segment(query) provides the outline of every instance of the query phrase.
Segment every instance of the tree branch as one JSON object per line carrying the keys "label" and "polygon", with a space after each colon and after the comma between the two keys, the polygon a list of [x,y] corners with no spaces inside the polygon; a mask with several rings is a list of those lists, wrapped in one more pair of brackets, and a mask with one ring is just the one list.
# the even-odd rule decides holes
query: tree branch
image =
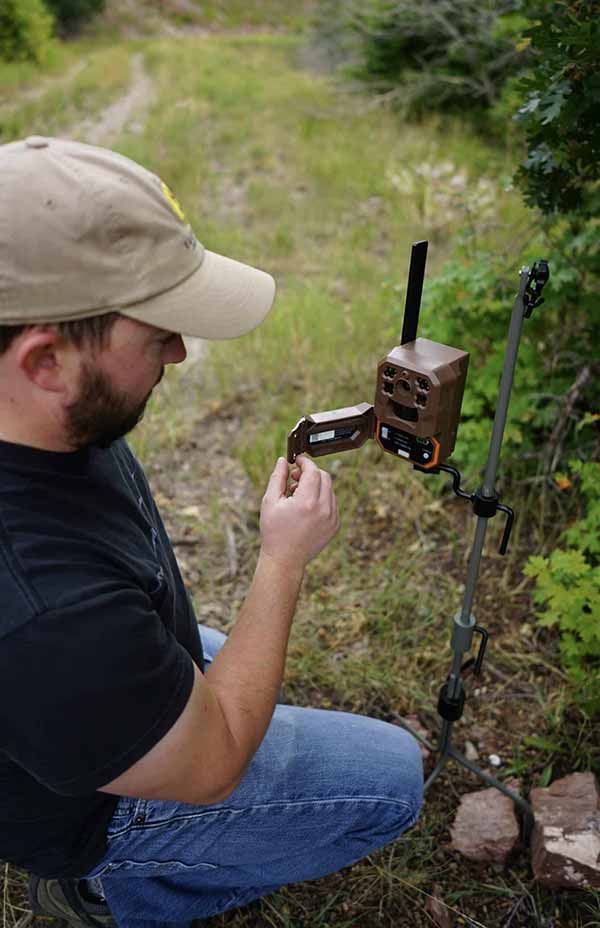
{"label": "tree branch", "polygon": [[579,372],[574,382],[565,394],[563,405],[549,439],[545,457],[546,461],[545,472],[548,476],[555,470],[562,453],[563,443],[572,415],[574,407],[578,399],[590,377],[592,368],[590,364],[586,364]]}

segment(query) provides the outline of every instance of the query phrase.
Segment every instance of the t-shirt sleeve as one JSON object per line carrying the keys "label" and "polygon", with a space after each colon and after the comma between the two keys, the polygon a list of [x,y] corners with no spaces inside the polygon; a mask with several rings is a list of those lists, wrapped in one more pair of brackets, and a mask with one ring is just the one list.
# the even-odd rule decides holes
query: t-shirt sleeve
{"label": "t-shirt sleeve", "polygon": [[0,723],[3,750],[42,784],[63,796],[88,795],[125,772],[166,734],[184,710],[192,690],[194,674],[193,660],[163,623],[146,594],[138,588],[123,589],[81,601],[55,611],[46,611],[3,639],[0,651]]}

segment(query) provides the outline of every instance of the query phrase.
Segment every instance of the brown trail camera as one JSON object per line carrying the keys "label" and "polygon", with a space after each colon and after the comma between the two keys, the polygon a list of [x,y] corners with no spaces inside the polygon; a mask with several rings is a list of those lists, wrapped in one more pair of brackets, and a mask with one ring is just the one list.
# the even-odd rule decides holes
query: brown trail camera
{"label": "brown trail camera", "polygon": [[288,437],[288,461],[293,463],[298,454],[305,452],[314,457],[359,448],[370,438],[374,438],[383,450],[424,469],[436,468],[452,453],[455,443],[468,364],[468,353],[424,338],[416,338],[428,242],[416,242],[412,247],[404,320],[401,342],[378,365],[374,404],[365,403],[310,415],[300,419]]}

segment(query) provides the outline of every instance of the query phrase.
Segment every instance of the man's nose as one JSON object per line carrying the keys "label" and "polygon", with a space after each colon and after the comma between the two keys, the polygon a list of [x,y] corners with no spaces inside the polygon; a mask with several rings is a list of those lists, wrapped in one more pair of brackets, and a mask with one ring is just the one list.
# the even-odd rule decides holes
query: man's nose
{"label": "man's nose", "polygon": [[164,363],[167,364],[172,363],[176,364],[184,361],[187,355],[187,351],[181,335],[178,335],[168,342],[164,358]]}

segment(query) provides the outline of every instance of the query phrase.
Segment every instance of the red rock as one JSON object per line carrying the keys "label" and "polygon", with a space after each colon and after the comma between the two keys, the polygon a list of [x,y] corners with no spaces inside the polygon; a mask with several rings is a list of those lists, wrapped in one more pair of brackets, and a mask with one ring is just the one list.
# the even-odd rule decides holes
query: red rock
{"label": "red rock", "polygon": [[[513,801],[494,787],[463,795],[451,831],[451,847],[469,859],[478,862],[489,862],[504,863],[519,841],[519,827],[515,812]],[[519,784],[515,781],[507,781],[506,785],[518,792]]]}
{"label": "red rock", "polygon": [[598,789],[593,773],[576,773],[556,781],[549,788],[538,788],[531,791],[530,798],[535,817],[535,825],[532,837],[532,863],[535,879],[540,883],[550,888],[600,889],[600,818]]}

